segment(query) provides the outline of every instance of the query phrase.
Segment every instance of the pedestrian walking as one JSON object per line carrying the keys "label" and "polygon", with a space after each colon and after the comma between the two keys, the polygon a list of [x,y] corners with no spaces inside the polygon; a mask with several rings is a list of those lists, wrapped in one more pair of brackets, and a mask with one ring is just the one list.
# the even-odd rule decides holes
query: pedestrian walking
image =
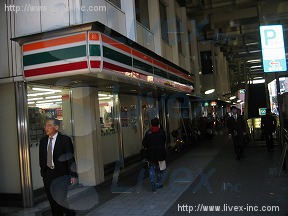
{"label": "pedestrian walking", "polygon": [[272,116],[271,110],[272,109],[268,108],[266,110],[266,115],[262,116],[261,121],[261,130],[264,135],[266,142],[267,150],[269,151],[273,150],[273,133],[275,132],[277,124],[277,122],[274,116]]}
{"label": "pedestrian walking", "polygon": [[74,210],[70,209],[67,203],[67,198],[68,188],[70,184],[74,184],[77,182],[76,163],[75,165],[74,150],[73,145],[70,137],[61,134],[58,130],[60,125],[60,121],[56,119],[51,118],[46,121],[45,128],[46,136],[40,140],[39,153],[40,171],[43,178],[44,186],[45,190],[52,212],[53,216],[64,216],[64,212],[66,216],[73,216],[77,214]]}
{"label": "pedestrian walking", "polygon": [[146,133],[143,139],[142,143],[144,147],[146,152],[146,157],[149,165],[149,174],[152,191],[157,191],[155,190],[163,187],[162,179],[163,177],[163,173],[166,168],[166,147],[165,149],[166,138],[164,130],[160,127],[160,123],[158,118],[153,118],[151,121],[151,127]]}
{"label": "pedestrian walking", "polygon": [[230,140],[231,138],[233,139],[235,154],[236,152],[236,160],[241,160],[239,159],[244,158],[244,144],[243,146],[244,137],[246,134],[246,126],[245,121],[242,115],[239,114],[237,110],[237,107],[233,106],[231,108],[231,115],[228,120],[228,131]]}

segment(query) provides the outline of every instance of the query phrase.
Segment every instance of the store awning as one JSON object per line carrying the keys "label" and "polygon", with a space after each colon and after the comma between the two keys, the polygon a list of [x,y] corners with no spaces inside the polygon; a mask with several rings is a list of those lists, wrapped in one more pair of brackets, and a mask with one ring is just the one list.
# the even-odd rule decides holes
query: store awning
{"label": "store awning", "polygon": [[100,31],[86,30],[85,31],[64,35],[51,37],[33,41],[26,41],[22,38],[23,66],[23,75],[27,81],[38,80],[76,75],[101,73],[121,77],[124,79],[139,81],[149,84],[153,84],[165,88],[189,92],[193,92],[193,77],[186,71],[163,58],[158,56],[155,57],[155,53],[139,46],[133,47],[128,43],[122,42]]}

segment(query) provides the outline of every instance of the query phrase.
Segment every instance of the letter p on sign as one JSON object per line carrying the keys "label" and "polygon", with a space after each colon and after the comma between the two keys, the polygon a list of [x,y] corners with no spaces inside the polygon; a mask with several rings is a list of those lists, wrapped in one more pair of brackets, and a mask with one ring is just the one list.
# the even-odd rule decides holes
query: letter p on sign
{"label": "letter p on sign", "polygon": [[264,30],[265,45],[269,46],[267,45],[269,45],[268,41],[271,40],[275,39],[276,37],[276,32],[272,29],[268,29]]}

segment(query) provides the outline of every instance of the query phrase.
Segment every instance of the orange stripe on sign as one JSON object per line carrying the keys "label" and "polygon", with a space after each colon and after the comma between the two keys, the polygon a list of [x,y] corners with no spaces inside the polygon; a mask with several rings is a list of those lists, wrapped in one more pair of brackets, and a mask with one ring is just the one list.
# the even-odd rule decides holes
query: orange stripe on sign
{"label": "orange stripe on sign", "polygon": [[102,36],[102,41],[117,48],[122,50],[130,54],[131,52],[131,48],[119,42],[108,37],[104,35],[100,35]]}
{"label": "orange stripe on sign", "polygon": [[29,44],[24,44],[23,47],[23,52],[31,51],[46,48],[61,45],[78,42],[85,41],[86,39],[86,33],[82,33],[84,34],[80,34],[74,35],[58,38],[42,41],[37,42]]}
{"label": "orange stripe on sign", "polygon": [[138,57],[151,63],[152,63],[152,58],[144,54],[133,49],[132,50],[132,54]]}
{"label": "orange stripe on sign", "polygon": [[89,33],[89,40],[98,41],[99,41],[100,37],[98,33]]}

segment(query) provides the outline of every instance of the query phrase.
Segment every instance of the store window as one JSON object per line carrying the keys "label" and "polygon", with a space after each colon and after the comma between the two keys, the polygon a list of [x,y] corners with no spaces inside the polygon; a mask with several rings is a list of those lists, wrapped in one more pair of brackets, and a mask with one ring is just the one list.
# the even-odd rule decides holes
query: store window
{"label": "store window", "polygon": [[168,21],[167,12],[167,8],[161,1],[161,0],[159,2],[160,10],[160,14],[161,30],[162,40],[163,40],[169,44],[168,26],[167,19]]}
{"label": "store window", "polygon": [[[270,101],[270,105],[272,113],[274,113],[277,115],[279,115],[278,101],[277,98],[277,88],[276,79],[274,80],[268,84],[269,97]],[[288,87],[288,77],[281,77],[280,79],[279,77],[280,90],[280,94],[285,95],[285,97],[287,97]],[[283,106],[282,109],[283,111]]]}
{"label": "store window", "polygon": [[98,96],[99,98],[100,117],[101,131],[101,135],[103,136],[116,133],[117,131],[116,122],[117,118],[116,113],[116,106],[114,98],[112,94],[105,92],[99,92]]}
{"label": "store window", "polygon": [[178,52],[182,54],[183,54],[182,45],[182,30],[183,32],[182,27],[182,23],[181,21],[177,16],[176,20],[177,36]]}
{"label": "store window", "polygon": [[149,131],[151,121],[153,118],[158,117],[158,111],[157,107],[156,102],[152,104],[143,104],[142,107],[142,111],[143,125],[143,129],[144,135],[148,129]]}
{"label": "store window", "polygon": [[[30,146],[37,145],[39,141],[45,134],[44,127],[46,119],[50,118],[54,118],[59,119],[61,123],[59,131],[67,135],[72,136],[72,131],[70,123],[71,116],[71,112],[69,94],[69,90],[67,89],[51,88],[43,86],[35,85],[29,85],[27,99],[28,97],[28,107],[30,142]],[[65,114],[63,111],[65,108]],[[63,119],[65,115],[65,120]]]}
{"label": "store window", "polygon": [[135,0],[136,17],[136,20],[148,29],[150,29],[149,18],[148,2],[147,1],[139,0]]}
{"label": "store window", "polygon": [[202,51],[204,52],[200,52],[201,61],[202,73],[203,74],[212,74],[213,72],[212,55],[211,51]]}

